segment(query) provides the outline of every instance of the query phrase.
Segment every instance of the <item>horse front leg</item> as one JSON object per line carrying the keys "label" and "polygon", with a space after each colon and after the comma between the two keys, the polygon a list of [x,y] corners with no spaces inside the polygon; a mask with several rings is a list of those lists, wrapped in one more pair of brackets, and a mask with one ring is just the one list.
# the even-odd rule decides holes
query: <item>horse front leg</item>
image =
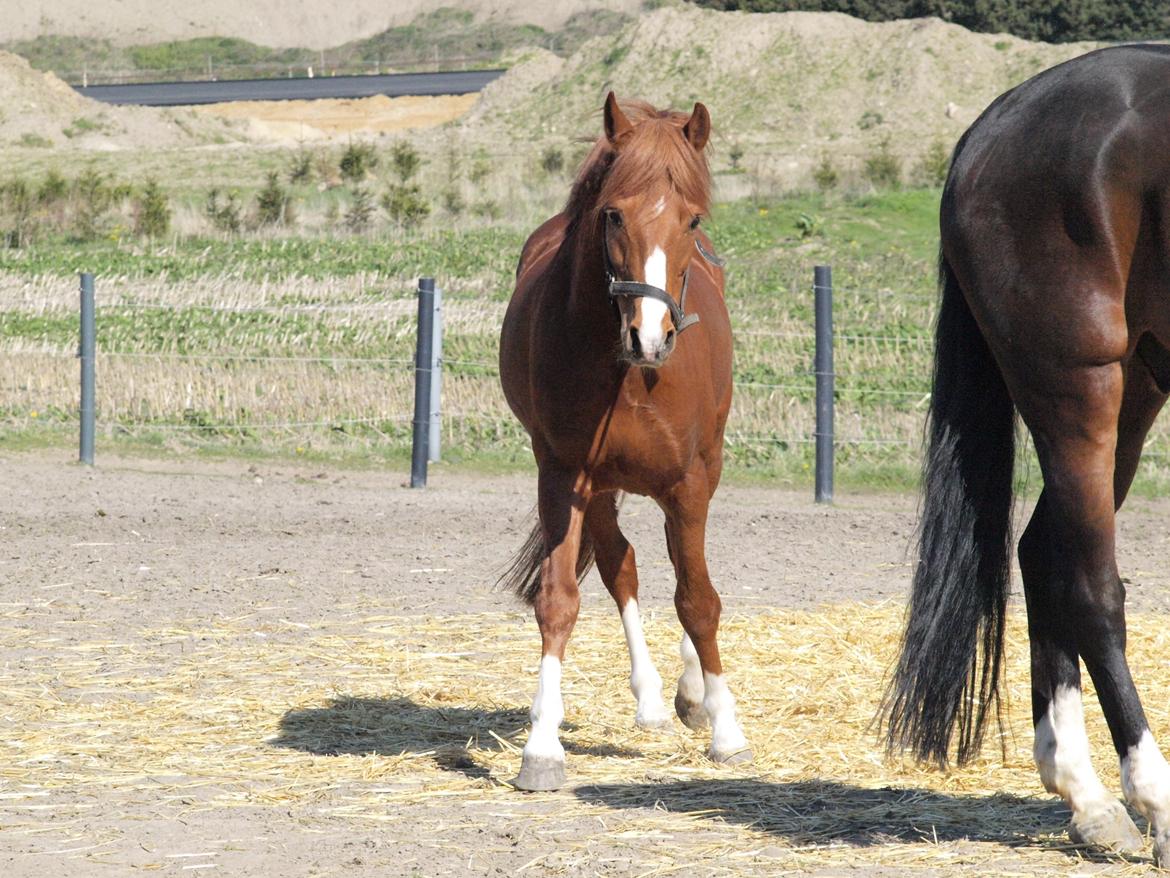
{"label": "horse front leg", "polygon": [[580,549],[584,511],[588,501],[588,484],[584,475],[546,465],[541,467],[538,480],[538,511],[545,541],[545,556],[541,565],[541,584],[534,602],[535,615],[541,633],[542,651],[537,692],[530,712],[531,730],[522,754],[521,771],[512,784],[523,790],[556,790],[565,783],[565,753],[558,736],[564,713],[561,686],[561,670],[567,643],[578,615],[580,600],[576,571],[576,563]]}
{"label": "horse front leg", "polygon": [[662,503],[667,519],[667,536],[670,555],[675,567],[677,580],[675,606],[685,634],[682,645],[684,668],[675,702],[680,719],[693,728],[702,726],[695,703],[701,691],[703,711],[711,727],[710,759],[719,763],[736,764],[751,762],[753,755],[736,716],[735,699],[725,681],[717,641],[721,602],[710,580],[705,557],[705,527],[711,491],[705,470],[697,468]]}
{"label": "horse front leg", "polygon": [[586,529],[593,542],[599,574],[617,605],[625,634],[631,663],[630,687],[637,704],[635,722],[640,727],[650,729],[671,728],[672,722],[664,704],[662,679],[653,662],[643,634],[638,601],[638,577],[634,551],[618,525],[617,498],[613,492],[596,495],[591,501],[586,512]]}

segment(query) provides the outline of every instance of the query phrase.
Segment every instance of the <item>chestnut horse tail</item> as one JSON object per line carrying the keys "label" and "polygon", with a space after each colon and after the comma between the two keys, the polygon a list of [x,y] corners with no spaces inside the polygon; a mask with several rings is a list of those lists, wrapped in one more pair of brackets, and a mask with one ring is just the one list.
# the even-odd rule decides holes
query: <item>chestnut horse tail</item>
{"label": "chestnut horse tail", "polygon": [[940,253],[939,278],[941,301],[936,327],[935,358],[926,453],[923,468],[923,499],[917,560],[900,656],[883,705],[890,751],[909,749],[919,761],[933,761],[945,767],[956,730],[956,760],[962,765],[978,753],[990,710],[1000,720],[999,686],[1002,667],[1005,608],[1009,588],[1014,451],[1014,406],[1000,371],[969,308],[953,270]]}
{"label": "chestnut horse tail", "polygon": [[[541,522],[537,521],[520,549],[497,581],[496,587],[510,590],[530,605],[534,604],[541,585],[540,566],[547,553]],[[587,527],[582,526],[581,543],[575,572],[579,583],[587,575],[595,560],[595,545]]]}

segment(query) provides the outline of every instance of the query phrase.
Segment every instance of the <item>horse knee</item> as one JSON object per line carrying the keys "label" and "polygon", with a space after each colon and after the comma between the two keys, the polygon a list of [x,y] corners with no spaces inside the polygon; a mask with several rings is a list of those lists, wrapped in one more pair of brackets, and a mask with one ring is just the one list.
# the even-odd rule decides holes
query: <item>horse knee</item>
{"label": "horse knee", "polygon": [[697,595],[688,590],[678,589],[675,595],[675,605],[678,616],[684,628],[694,641],[699,641],[714,637],[717,630],[721,611],[721,600],[713,588],[708,587],[703,594]]}

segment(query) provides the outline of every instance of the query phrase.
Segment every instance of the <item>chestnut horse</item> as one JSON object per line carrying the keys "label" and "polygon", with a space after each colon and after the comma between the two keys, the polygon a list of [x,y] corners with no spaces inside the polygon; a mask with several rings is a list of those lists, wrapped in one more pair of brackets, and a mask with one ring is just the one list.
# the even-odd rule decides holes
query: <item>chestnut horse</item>
{"label": "chestnut horse", "polygon": [[1044,787],[1064,798],[1072,811],[1072,840],[1134,851],[1144,842],[1124,808],[1099,780],[1090,761],[1081,704],[1081,659],[1093,679],[1119,760],[1124,796],[1151,823],[1156,861],[1170,866],[1170,770],[1151,734],[1126,660],[1125,591],[1115,561],[1115,515],[1130,488],[1149,428],[1170,392],[1170,46],[1105,48],[1047,70],[997,99],[959,140],[941,202],[940,303],[919,557],[902,651],[887,701],[890,745],[910,748],[920,758],[945,762],[955,733],[960,763],[977,753],[985,720],[996,711],[1010,565],[1014,411],[1018,411],[1034,440],[1045,485],[1018,548],[1029,622],[1035,758]]}
{"label": "chestnut horse", "polygon": [[564,751],[557,732],[564,715],[559,679],[566,646],[579,611],[579,580],[593,561],[619,609],[631,659],[630,685],[637,702],[636,723],[647,728],[671,724],[662,696],[662,680],[649,656],[638,613],[638,580],[634,552],[618,525],[618,491],[650,495],[664,511],[667,548],[677,576],[675,603],[684,632],[681,649],[684,667],[674,704],[679,717],[692,729],[712,725],[711,758],[724,763],[751,760],[723,674],[716,637],[721,605],[708,574],[704,548],[708,504],[720,480],[724,429],[732,394],[730,322],[723,296],[723,275],[698,224],[710,205],[710,177],[704,153],[711,121],[702,103],[689,116],[632,103],[621,107],[610,92],[604,108],[604,132],[583,164],[564,210],[537,229],[522,248],[515,290],[501,329],[500,377],[509,405],[529,434],[538,469],[538,523],[503,581],[534,606],[542,640],[539,680],[517,788],[556,789],[564,783]]}

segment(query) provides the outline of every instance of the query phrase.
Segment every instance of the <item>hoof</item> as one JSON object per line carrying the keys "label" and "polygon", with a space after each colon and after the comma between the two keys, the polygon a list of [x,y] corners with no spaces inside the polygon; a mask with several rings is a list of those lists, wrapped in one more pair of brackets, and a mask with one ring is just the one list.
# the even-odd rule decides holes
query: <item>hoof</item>
{"label": "hoof", "polygon": [[663,714],[664,715],[651,716],[647,717],[637,716],[635,720],[636,726],[643,729],[655,731],[667,731],[673,729],[673,721],[670,716]]}
{"label": "hoof", "polygon": [[[1119,801],[1113,800],[1091,811],[1074,816],[1069,828],[1069,838],[1075,844],[1092,845],[1124,853],[1138,853],[1144,848],[1144,838],[1138,830],[1124,807]],[[1170,855],[1170,845],[1165,852]]]}
{"label": "hoof", "polygon": [[1170,870],[1170,828],[1157,832],[1154,839],[1153,852],[1155,865],[1164,870]]}
{"label": "hoof", "polygon": [[680,694],[676,694],[675,701],[675,707],[676,713],[680,719],[688,728],[698,731],[706,729],[710,723],[707,713],[701,703],[687,701]]}
{"label": "hoof", "polygon": [[750,764],[754,758],[753,751],[749,748],[745,748],[740,750],[724,753],[717,752],[713,749],[709,751],[708,756],[714,762],[724,765],[733,766]]}
{"label": "hoof", "polygon": [[561,788],[565,782],[565,767],[564,762],[546,756],[541,757],[525,755],[522,759],[520,774],[510,782],[517,789],[528,791],[552,791]]}

